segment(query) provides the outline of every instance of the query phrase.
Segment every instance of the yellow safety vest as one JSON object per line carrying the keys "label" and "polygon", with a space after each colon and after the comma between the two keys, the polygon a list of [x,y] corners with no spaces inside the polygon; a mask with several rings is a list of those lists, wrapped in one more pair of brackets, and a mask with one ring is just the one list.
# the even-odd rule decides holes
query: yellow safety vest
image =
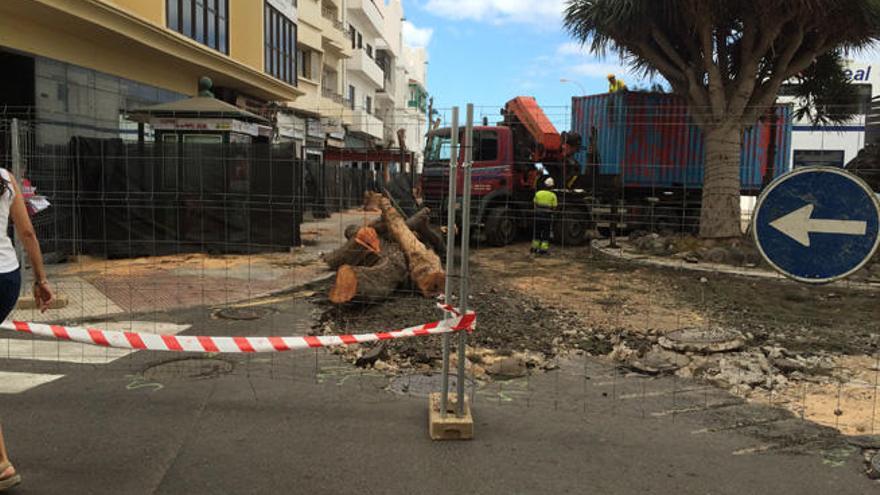
{"label": "yellow safety vest", "polygon": [[539,208],[547,208],[554,209],[558,206],[558,202],[556,194],[551,191],[547,190],[541,190],[536,193],[534,197],[534,205]]}
{"label": "yellow safety vest", "polygon": [[609,83],[609,91],[610,93],[614,93],[625,90],[626,86],[624,82],[620,80],[615,80],[615,82],[613,83]]}

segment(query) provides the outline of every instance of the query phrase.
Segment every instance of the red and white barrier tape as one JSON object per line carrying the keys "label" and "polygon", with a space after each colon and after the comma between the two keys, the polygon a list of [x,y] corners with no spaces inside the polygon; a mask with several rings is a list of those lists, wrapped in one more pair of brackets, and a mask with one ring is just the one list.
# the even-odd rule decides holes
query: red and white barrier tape
{"label": "red and white barrier tape", "polygon": [[360,344],[386,340],[451,333],[461,331],[473,332],[477,315],[472,311],[462,316],[455,308],[440,305],[442,309],[455,316],[445,321],[439,321],[395,331],[350,335],[287,337],[227,337],[163,335],[133,332],[108,331],[93,328],[71,327],[14,321],[0,325],[0,329],[17,331],[34,335],[99,346],[124,349],[183,352],[232,353],[258,353],[281,352],[305,349]]}

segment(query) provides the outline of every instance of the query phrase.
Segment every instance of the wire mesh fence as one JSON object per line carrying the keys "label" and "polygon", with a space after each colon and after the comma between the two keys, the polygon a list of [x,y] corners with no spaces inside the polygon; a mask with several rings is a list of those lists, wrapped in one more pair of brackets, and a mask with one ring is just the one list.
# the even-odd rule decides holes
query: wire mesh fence
{"label": "wire mesh fence", "polygon": [[[498,127],[495,107],[477,108],[477,117],[496,120],[475,128],[471,297],[480,322],[469,341],[465,382],[473,406],[554,408],[596,415],[675,421],[689,415],[722,419],[708,430],[740,424],[755,404],[788,410],[796,417],[855,433],[877,433],[880,361],[874,264],[850,280],[823,287],[799,286],[770,271],[746,235],[755,195],[773,178],[787,171],[785,123],[764,122],[743,139],[749,158],[746,189],[741,193],[743,238],[714,243],[698,239],[702,177],[688,175],[701,167],[694,129],[672,111],[647,114],[631,107],[627,119],[606,115],[604,123],[659,129],[658,137],[679,139],[681,152],[665,150],[648,129],[603,140],[592,128],[561,140],[575,152],[558,160],[534,156],[535,146],[523,146],[523,122],[509,121]],[[460,198],[447,198],[451,149],[444,110],[439,128],[429,134],[419,181],[393,160],[308,160],[294,144],[203,142],[175,139],[134,142],[78,136],[65,145],[40,145],[32,138],[36,124],[20,114],[22,174],[52,206],[33,217],[54,284],[65,305],[41,313],[22,304],[11,317],[20,320],[172,335],[257,336],[336,335],[384,331],[441,320],[436,298],[425,297],[407,276],[385,300],[337,305],[327,300],[336,275],[321,257],[351,243],[352,226],[374,225],[382,213],[364,203],[366,192],[385,192],[408,218],[426,206],[438,231],[450,206],[461,216]],[[0,364],[4,372],[51,376],[104,372],[128,375],[132,389],[161,390],[178,380],[209,379],[227,375],[314,383],[343,394],[347,387],[376,388],[402,397],[426,395],[439,389],[440,338],[397,339],[379,344],[272,354],[162,353],[104,348],[6,333],[0,337]],[[559,204],[552,217],[549,257],[529,252],[540,218],[535,215],[534,196],[549,175]],[[545,112],[560,128],[577,130],[586,110],[552,107]],[[10,152],[3,151],[3,166],[12,169]],[[12,140],[6,117],[0,135]],[[445,251],[428,246],[444,259]]]}

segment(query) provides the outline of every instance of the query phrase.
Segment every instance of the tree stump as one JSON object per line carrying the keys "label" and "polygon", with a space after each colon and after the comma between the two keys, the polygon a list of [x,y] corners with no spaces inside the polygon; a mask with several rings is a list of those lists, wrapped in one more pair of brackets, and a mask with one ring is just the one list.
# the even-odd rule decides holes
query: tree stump
{"label": "tree stump", "polygon": [[375,303],[383,301],[391,297],[399,285],[406,280],[408,274],[405,255],[399,246],[393,242],[385,242],[377,264],[370,266],[359,266],[343,265],[338,268],[334,284],[329,293],[328,298],[333,304],[358,303]]}
{"label": "tree stump", "polygon": [[342,265],[363,266],[368,266],[376,264],[379,260],[379,254],[381,251],[381,244],[376,230],[370,227],[361,227],[349,238],[346,244],[332,252],[324,255],[323,259],[331,269],[338,270]]}

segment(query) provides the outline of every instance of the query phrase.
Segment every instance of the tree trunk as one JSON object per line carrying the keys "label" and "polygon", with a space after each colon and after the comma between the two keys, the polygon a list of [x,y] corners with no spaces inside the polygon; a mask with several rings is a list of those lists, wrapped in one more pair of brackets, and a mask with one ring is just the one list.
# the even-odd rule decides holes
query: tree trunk
{"label": "tree trunk", "polygon": [[[406,224],[418,237],[423,242],[433,249],[438,255],[443,256],[446,250],[445,238],[444,234],[441,230],[430,223],[430,208],[426,207],[407,219]],[[388,235],[388,231],[385,223],[383,219],[379,218],[367,225],[374,229],[380,237]],[[350,225],[345,230],[345,238],[350,239],[357,233],[361,226],[355,225]]]}
{"label": "tree trunk", "polygon": [[705,132],[706,159],[704,174],[702,203],[700,223],[700,236],[704,238],[733,238],[742,236],[740,199],[741,191],[740,166],[742,138],[743,130],[738,126],[727,126],[723,125]]}
{"label": "tree trunk", "polygon": [[385,242],[378,263],[369,267],[345,265],[339,266],[334,284],[329,293],[328,298],[333,304],[342,304],[351,302],[360,303],[375,303],[387,300],[407,277],[407,270],[406,259],[398,244],[391,242]]}
{"label": "tree trunk", "polygon": [[432,297],[443,292],[445,285],[445,274],[439,256],[419,241],[398,212],[392,206],[388,198],[382,198],[380,205],[383,218],[393,238],[400,246],[408,261],[410,277],[425,297]]}
{"label": "tree trunk", "polygon": [[375,230],[369,227],[362,227],[357,229],[355,233],[349,237],[348,241],[341,247],[330,253],[324,255],[323,258],[326,264],[332,269],[337,270],[343,265],[364,266],[369,266],[378,262],[381,249],[381,244],[378,236]]}

